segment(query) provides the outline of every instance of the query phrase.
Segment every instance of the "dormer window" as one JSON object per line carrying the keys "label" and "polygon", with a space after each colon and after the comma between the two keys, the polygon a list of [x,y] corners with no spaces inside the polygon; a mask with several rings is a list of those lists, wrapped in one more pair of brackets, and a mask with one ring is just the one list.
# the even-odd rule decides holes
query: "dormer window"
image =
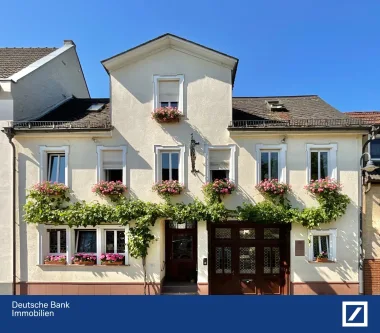
{"label": "dormer window", "polygon": [[162,107],[169,107],[176,108],[183,113],[183,88],[184,76],[182,75],[164,76],[154,75],[154,109]]}
{"label": "dormer window", "polygon": [[266,102],[268,106],[271,111],[280,111],[282,112],[287,111],[287,110],[283,103],[280,102],[282,101],[276,100],[269,100],[271,101],[266,101]]}
{"label": "dormer window", "polygon": [[100,111],[104,108],[105,104],[103,103],[95,103],[97,104],[92,104],[87,110],[87,111],[98,112]]}

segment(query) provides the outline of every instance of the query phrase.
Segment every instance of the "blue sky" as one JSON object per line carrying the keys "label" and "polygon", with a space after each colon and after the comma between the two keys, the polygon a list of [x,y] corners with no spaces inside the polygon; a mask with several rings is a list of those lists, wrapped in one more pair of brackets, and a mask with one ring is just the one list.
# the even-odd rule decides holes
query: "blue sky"
{"label": "blue sky", "polygon": [[3,33],[0,37],[0,47],[61,46],[64,39],[72,39],[77,45],[78,52],[92,97],[109,97],[108,77],[100,62],[102,60],[167,32],[172,33],[237,57],[240,61],[233,96],[259,96],[317,94],[341,111],[364,110],[380,110],[380,0],[311,0],[199,1],[137,1],[105,0],[18,1],[6,1],[1,4]]}

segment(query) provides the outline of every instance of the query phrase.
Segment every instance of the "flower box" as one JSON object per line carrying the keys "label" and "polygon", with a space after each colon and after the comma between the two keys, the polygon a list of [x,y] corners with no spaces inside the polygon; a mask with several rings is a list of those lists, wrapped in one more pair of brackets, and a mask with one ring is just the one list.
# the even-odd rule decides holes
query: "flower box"
{"label": "flower box", "polygon": [[168,123],[179,122],[181,116],[181,112],[176,108],[170,107],[162,107],[155,109],[152,113],[152,119],[154,119],[159,123]]}
{"label": "flower box", "polygon": [[176,180],[167,180],[165,181],[159,182],[153,185],[152,190],[157,192],[161,197],[167,198],[174,195],[179,195],[182,191],[184,188],[184,186]]}
{"label": "flower box", "polygon": [[121,182],[123,181],[101,181],[99,182],[93,186],[92,191],[93,192],[99,195],[106,196],[113,198],[121,196],[127,191],[127,187]]}
{"label": "flower box", "polygon": [[96,264],[96,262],[92,261],[74,261],[73,264],[75,265],[79,265],[92,266]]}
{"label": "flower box", "polygon": [[44,258],[44,264],[47,265],[66,265],[66,255],[49,255]]}
{"label": "flower box", "polygon": [[120,266],[124,265],[124,261],[109,262],[105,261],[101,263],[101,265],[114,266]]}
{"label": "flower box", "polygon": [[37,194],[51,197],[60,198],[65,196],[68,190],[68,188],[65,184],[61,183],[47,181],[43,181],[45,182],[38,183],[34,185],[30,191],[30,195],[32,195],[32,196]]}
{"label": "flower box", "polygon": [[44,261],[44,265],[66,265],[66,261]]}
{"label": "flower box", "polygon": [[316,258],[316,262],[328,262],[331,261],[327,258]]}
{"label": "flower box", "polygon": [[77,265],[84,265],[91,266],[96,264],[97,257],[93,254],[79,253],[77,253],[71,258],[72,264]]}
{"label": "flower box", "polygon": [[125,256],[121,254],[113,253],[102,253],[100,257],[101,261],[101,265],[106,265],[119,266],[124,265],[124,262]]}

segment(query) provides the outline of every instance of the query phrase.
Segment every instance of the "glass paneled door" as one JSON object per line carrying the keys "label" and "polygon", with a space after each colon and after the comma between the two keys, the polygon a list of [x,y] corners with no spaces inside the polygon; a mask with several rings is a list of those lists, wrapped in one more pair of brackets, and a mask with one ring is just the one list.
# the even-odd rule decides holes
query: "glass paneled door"
{"label": "glass paneled door", "polygon": [[197,255],[197,224],[192,222],[183,223],[179,223],[172,221],[166,221],[166,231],[165,235],[166,241],[165,249],[166,265],[165,281],[172,281],[196,282],[197,274],[196,275]]}
{"label": "glass paneled door", "polygon": [[243,294],[260,295],[267,294],[276,295],[289,293],[289,231],[289,226],[280,225],[262,225],[251,222],[247,223],[239,222],[230,222],[222,224],[209,224],[209,256],[210,260],[209,271],[209,286],[210,294]]}

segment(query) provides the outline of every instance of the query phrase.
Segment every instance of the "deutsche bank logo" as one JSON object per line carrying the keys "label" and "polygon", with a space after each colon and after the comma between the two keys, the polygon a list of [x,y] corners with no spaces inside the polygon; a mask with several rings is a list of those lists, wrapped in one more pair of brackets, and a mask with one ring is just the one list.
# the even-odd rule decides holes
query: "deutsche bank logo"
{"label": "deutsche bank logo", "polygon": [[357,302],[342,302],[342,327],[368,327],[368,301],[359,301]]}

